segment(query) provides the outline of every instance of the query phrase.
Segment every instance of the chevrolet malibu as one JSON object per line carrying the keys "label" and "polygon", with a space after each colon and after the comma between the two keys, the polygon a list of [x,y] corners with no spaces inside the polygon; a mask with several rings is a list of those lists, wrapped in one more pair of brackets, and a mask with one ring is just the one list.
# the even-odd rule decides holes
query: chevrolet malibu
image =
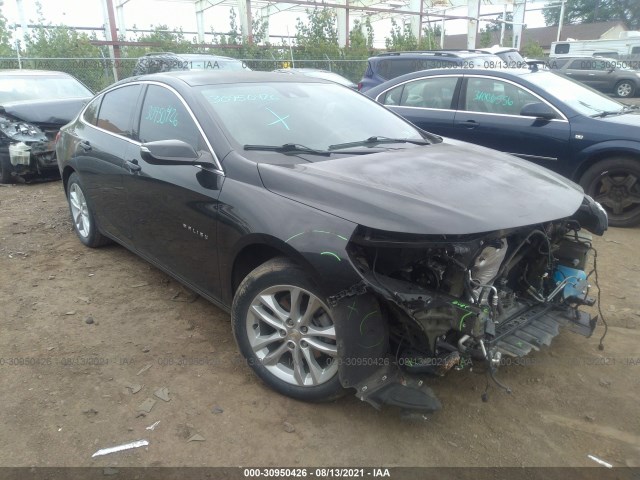
{"label": "chevrolet malibu", "polygon": [[98,94],[62,132],[57,145],[59,167],[77,235],[84,245],[94,248],[113,240],[128,248],[228,312],[238,348],[258,377],[278,392],[305,401],[327,401],[349,390],[377,408],[385,404],[426,412],[442,407],[427,379],[476,364],[499,386],[496,371],[504,356],[520,357],[550,345],[562,325],[590,337],[597,322],[578,307],[592,304],[586,272],[593,233],[601,236],[608,224],[605,211],[572,182],[545,169],[497,151],[439,137],[420,130],[373,101],[345,87],[322,80],[273,72],[167,72],[127,79]]}

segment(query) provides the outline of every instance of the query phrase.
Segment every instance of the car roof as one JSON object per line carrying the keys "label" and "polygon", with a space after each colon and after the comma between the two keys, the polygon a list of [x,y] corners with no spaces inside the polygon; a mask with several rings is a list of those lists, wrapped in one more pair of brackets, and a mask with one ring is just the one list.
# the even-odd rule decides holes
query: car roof
{"label": "car roof", "polygon": [[148,80],[162,81],[170,85],[182,83],[191,86],[213,85],[220,84],[273,82],[286,83],[316,83],[335,84],[333,82],[315,77],[310,77],[302,75],[283,75],[277,72],[243,71],[221,71],[199,70],[188,70],[184,71],[174,71],[150,74],[133,77],[126,79],[118,83],[127,83],[131,81]]}
{"label": "car roof", "polygon": [[458,58],[467,58],[488,55],[487,51],[473,50],[429,50],[427,51],[390,52],[382,53],[374,57],[372,57],[368,60],[395,57],[408,56],[423,57],[428,57],[449,58],[453,59]]}
{"label": "car roof", "polygon": [[601,60],[613,62],[618,62],[619,60],[614,59],[610,57],[600,56],[583,56],[578,55],[574,56],[568,56],[558,57],[550,59],[551,60],[555,61],[560,60],[574,60],[579,59],[584,60],[588,59],[589,60]]}
{"label": "car roof", "polygon": [[460,75],[471,75],[492,76],[500,78],[509,79],[520,78],[526,81],[531,75],[536,75],[555,74],[547,70],[520,68],[522,69],[509,68],[497,69],[458,68],[454,69],[448,68],[440,68],[436,69],[430,69],[413,72],[389,80],[366,91],[364,95],[377,94],[389,88],[391,84],[398,84],[421,77],[446,75],[449,76],[457,74]]}
{"label": "car roof", "polygon": [[301,68],[294,67],[292,68],[284,68],[273,70],[275,72],[286,72],[297,73],[314,72],[335,73],[337,76],[337,73],[329,71],[330,70],[312,68],[300,67]]}
{"label": "car roof", "polygon": [[148,53],[139,58],[165,57],[192,59],[201,58],[220,59],[237,61],[241,61],[231,57],[209,54],[201,53],[191,54],[185,53],[159,52],[151,52],[153,53]]}
{"label": "car roof", "polygon": [[58,71],[39,70],[23,69],[15,69],[13,70],[2,70],[0,74],[2,76],[56,76],[73,77],[66,73]]}

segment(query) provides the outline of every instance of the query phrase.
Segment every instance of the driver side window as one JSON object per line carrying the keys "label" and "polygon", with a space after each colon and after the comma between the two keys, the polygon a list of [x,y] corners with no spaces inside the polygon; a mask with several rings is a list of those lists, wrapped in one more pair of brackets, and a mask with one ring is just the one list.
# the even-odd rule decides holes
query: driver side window
{"label": "driver side window", "polygon": [[206,145],[192,117],[180,99],[171,90],[155,85],[149,85],[145,97],[140,114],[138,136],[141,143],[164,140],[181,140],[192,146],[199,152],[207,151]]}
{"label": "driver side window", "polygon": [[467,83],[465,102],[465,110],[470,111],[509,115],[519,115],[522,108],[525,104],[541,102],[540,100],[531,94],[519,87],[508,82],[492,78],[470,77]]}

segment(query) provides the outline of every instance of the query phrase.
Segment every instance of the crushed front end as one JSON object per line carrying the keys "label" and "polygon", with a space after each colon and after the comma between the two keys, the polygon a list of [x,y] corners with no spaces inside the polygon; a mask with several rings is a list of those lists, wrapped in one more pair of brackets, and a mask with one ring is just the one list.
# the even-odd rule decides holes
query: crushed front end
{"label": "crushed front end", "polygon": [[27,180],[36,176],[56,176],[58,172],[55,152],[55,137],[59,129],[59,125],[50,127],[44,126],[38,126],[6,116],[0,116],[0,153],[3,169],[6,173],[3,177],[16,179],[21,178]]}
{"label": "crushed front end", "polygon": [[[582,305],[592,306],[595,300],[589,296],[588,268],[592,237],[585,228],[600,236],[606,229],[607,221],[605,212],[589,197],[585,197],[583,204],[572,218],[512,229],[456,236],[403,234],[377,230],[361,226],[356,229],[347,247],[350,260],[363,279],[361,284],[342,296],[374,295],[378,303],[382,325],[359,324],[360,334],[384,336],[386,361],[380,361],[379,368],[369,368],[367,376],[342,372],[343,384],[356,388],[358,397],[376,406],[384,403],[422,411],[432,411],[440,408],[440,403],[424,381],[424,375],[442,376],[452,369],[461,369],[474,364],[482,364],[492,379],[500,385],[494,374],[504,356],[521,357],[550,344],[563,325],[588,338],[593,333],[598,319],[579,309]],[[367,357],[367,349],[360,349],[359,354]],[[378,346],[376,359],[382,355]]]}

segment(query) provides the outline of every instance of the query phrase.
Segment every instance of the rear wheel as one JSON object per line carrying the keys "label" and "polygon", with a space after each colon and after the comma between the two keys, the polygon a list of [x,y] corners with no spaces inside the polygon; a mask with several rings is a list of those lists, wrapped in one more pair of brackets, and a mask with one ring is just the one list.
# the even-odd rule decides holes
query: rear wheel
{"label": "rear wheel", "polygon": [[106,244],[110,242],[108,238],[102,235],[98,230],[93,213],[90,208],[78,175],[74,172],[69,178],[67,186],[68,200],[74,229],[80,240],[84,245],[91,247],[98,247]]}
{"label": "rear wheel", "polygon": [[332,309],[324,303],[318,290],[301,267],[287,259],[276,258],[253,270],[239,286],[232,305],[232,322],[234,334],[240,350],[256,374],[272,388],[282,394],[305,401],[326,401],[338,398],[344,391],[338,378],[337,342]]}
{"label": "rear wheel", "polygon": [[610,226],[619,227],[630,227],[640,223],[640,161],[632,158],[614,157],[599,162],[588,169],[580,179],[580,183],[588,194],[601,204],[608,213]]}
{"label": "rear wheel", "polygon": [[13,167],[10,162],[8,155],[0,155],[0,183],[4,184],[8,184],[13,183],[14,180],[12,175]]}
{"label": "rear wheel", "polygon": [[614,92],[616,96],[625,98],[628,97],[632,97],[635,91],[635,85],[630,80],[624,80],[617,83],[615,87]]}

